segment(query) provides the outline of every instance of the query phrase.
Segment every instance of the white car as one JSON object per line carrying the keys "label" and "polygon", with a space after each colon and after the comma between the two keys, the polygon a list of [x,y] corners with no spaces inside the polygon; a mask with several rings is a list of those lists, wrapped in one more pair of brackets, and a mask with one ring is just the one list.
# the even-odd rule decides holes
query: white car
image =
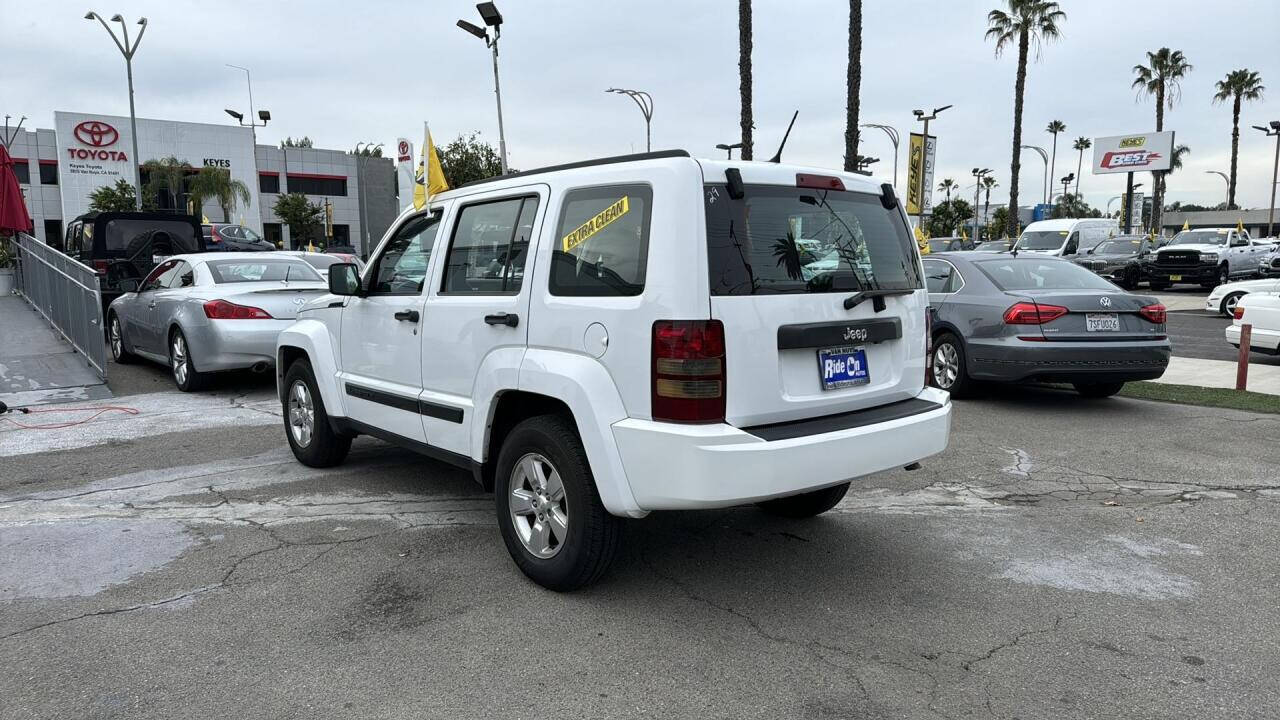
{"label": "white car", "polygon": [[1280,355],[1280,294],[1270,293],[1268,294],[1253,294],[1243,297],[1235,309],[1233,324],[1226,328],[1225,335],[1228,342],[1236,348],[1240,347],[1242,325],[1251,324],[1251,336],[1249,345],[1251,351],[1271,355]]}
{"label": "white car", "polygon": [[[343,462],[355,434],[368,434],[467,469],[495,496],[499,531],[514,562],[535,582],[561,591],[598,579],[617,552],[622,517],[640,518],[652,511],[758,504],[767,511],[791,517],[811,517],[836,506],[854,479],[916,464],[947,446],[951,411],[948,393],[925,386],[929,303],[918,252],[894,189],[855,174],[768,163],[696,160],[681,150],[578,163],[496,177],[433,196],[427,209],[402,214],[380,243],[361,277],[352,265],[331,265],[328,296],[310,303],[278,341],[278,373],[287,440],[299,462],[320,468]],[[791,236],[846,247],[846,257],[868,257],[869,268],[842,261],[817,274],[804,267],[807,256]]]}
{"label": "white car", "polygon": [[1280,278],[1272,277],[1262,279],[1239,281],[1216,286],[1206,298],[1205,310],[1219,313],[1227,317],[1231,317],[1241,298],[1251,293],[1275,293],[1280,292]]}
{"label": "white car", "polygon": [[362,272],[365,264],[356,255],[322,252],[298,251],[277,251],[277,254],[300,258],[312,267],[323,277],[327,279],[329,266],[340,263],[355,263],[358,270]]}

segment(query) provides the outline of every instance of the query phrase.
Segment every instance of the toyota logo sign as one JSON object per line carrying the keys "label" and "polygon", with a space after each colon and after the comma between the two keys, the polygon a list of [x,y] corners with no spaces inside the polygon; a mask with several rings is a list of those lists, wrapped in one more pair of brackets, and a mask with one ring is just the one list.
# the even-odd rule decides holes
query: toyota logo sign
{"label": "toyota logo sign", "polygon": [[86,145],[97,148],[113,145],[119,138],[119,133],[114,127],[104,122],[94,120],[79,123],[74,129],[73,133],[77,140]]}

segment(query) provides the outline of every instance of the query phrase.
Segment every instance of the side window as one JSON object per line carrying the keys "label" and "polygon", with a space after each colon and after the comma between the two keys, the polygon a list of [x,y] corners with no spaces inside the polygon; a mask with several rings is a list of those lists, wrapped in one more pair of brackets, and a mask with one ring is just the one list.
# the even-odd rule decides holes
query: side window
{"label": "side window", "polygon": [[943,293],[950,292],[951,278],[953,270],[951,265],[942,261],[925,259],[924,266],[927,288],[929,293]]}
{"label": "side window", "polygon": [[1065,255],[1075,254],[1077,251],[1081,232],[1077,231],[1070,234],[1062,252]]}
{"label": "side window", "polygon": [[373,261],[369,294],[419,294],[423,288],[431,254],[441,218],[441,211],[435,211],[428,215],[417,216],[407,221],[387,243],[381,255]]}
{"label": "side window", "polygon": [[555,235],[549,287],[551,294],[565,296],[633,296],[641,294],[645,282],[653,190],[647,185],[624,185],[573,190],[566,193]]}
{"label": "side window", "polygon": [[166,282],[172,272],[178,265],[179,261],[173,260],[165,262],[153,269],[140,286],[139,292],[144,292],[166,288]]}
{"label": "side window", "polygon": [[189,287],[194,285],[194,270],[191,265],[180,260],[175,268],[161,276],[160,281],[163,285],[163,287],[171,289]]}
{"label": "side window", "polygon": [[441,292],[447,294],[514,294],[521,288],[538,199],[535,195],[480,203],[463,207],[458,215],[446,261]]}

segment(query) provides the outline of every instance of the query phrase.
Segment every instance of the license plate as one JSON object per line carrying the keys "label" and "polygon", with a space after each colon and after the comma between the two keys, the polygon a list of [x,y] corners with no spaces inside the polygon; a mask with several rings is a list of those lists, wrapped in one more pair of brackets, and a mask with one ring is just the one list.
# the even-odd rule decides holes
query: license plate
{"label": "license plate", "polygon": [[1120,326],[1118,315],[1114,313],[1086,313],[1086,329],[1090,332],[1101,332],[1120,331]]}
{"label": "license plate", "polygon": [[1182,276],[1180,275],[1170,275],[1168,279],[1172,282],[1182,281]]}
{"label": "license plate", "polygon": [[823,390],[832,390],[867,384],[870,380],[865,348],[858,346],[846,346],[818,350],[819,376]]}

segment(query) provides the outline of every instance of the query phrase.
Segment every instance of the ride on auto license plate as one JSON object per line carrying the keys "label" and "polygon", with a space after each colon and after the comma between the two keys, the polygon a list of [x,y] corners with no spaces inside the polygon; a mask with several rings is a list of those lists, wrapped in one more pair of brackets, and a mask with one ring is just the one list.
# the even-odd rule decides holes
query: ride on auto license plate
{"label": "ride on auto license plate", "polygon": [[1102,332],[1119,331],[1120,329],[1118,314],[1114,313],[1086,313],[1086,329],[1090,332]]}
{"label": "ride on auto license plate", "polygon": [[844,346],[835,348],[819,349],[818,354],[819,375],[823,390],[832,390],[864,384],[868,384],[870,380],[865,348],[860,346]]}

